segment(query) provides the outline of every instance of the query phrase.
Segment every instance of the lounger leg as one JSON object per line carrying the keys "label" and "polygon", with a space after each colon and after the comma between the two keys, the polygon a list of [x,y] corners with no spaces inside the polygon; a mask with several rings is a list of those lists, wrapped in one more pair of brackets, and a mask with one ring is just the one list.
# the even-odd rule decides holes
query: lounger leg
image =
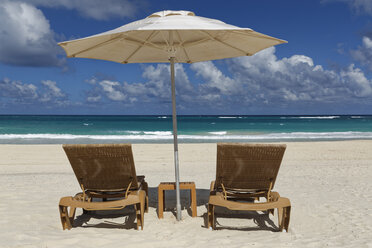
{"label": "lounger leg", "polygon": [[141,224],[141,230],[143,230],[144,226],[144,214],[146,207],[146,198],[147,196],[145,192],[143,191],[141,191],[140,194],[140,208]]}
{"label": "lounger leg", "polygon": [[66,207],[59,205],[59,209],[61,222],[63,230],[65,230],[67,228],[66,221],[66,216],[68,216],[67,209]]}
{"label": "lounger leg", "polygon": [[59,205],[60,216],[63,229],[63,230],[68,229],[69,231],[72,227],[72,224],[74,216],[70,217],[69,213],[68,212],[68,208],[67,206],[63,206]]}
{"label": "lounger leg", "polygon": [[284,220],[283,222],[285,212],[283,208],[281,207],[279,208],[278,209],[278,223],[279,231],[282,231],[283,229]]}
{"label": "lounger leg", "polygon": [[146,195],[145,210],[146,213],[148,213],[149,202],[148,197],[148,186],[147,182],[144,182],[142,183],[143,187],[144,192],[145,190]]}
{"label": "lounger leg", "polygon": [[137,224],[136,229],[139,230],[139,226],[141,225],[141,213],[140,215],[141,208],[140,203],[138,203],[134,205],[135,207],[137,222]]}
{"label": "lounger leg", "polygon": [[145,210],[147,213],[148,209],[148,197],[146,194],[144,198],[145,198],[147,199],[143,199],[141,206],[141,223],[142,225],[141,228],[142,231],[145,226]]}
{"label": "lounger leg", "polygon": [[288,232],[290,217],[291,206],[287,207],[285,207],[284,210],[284,215],[283,219],[284,225],[283,223],[283,228]]}
{"label": "lounger leg", "polygon": [[142,189],[139,193],[140,198],[140,202],[134,205],[135,206],[137,222],[137,229],[138,231],[140,226],[141,226],[141,230],[143,230],[144,224],[144,216],[146,200],[146,195],[145,191],[142,191]]}
{"label": "lounger leg", "polygon": [[215,220],[214,207],[215,209],[214,205],[212,205],[208,203],[208,228],[211,227],[212,227],[213,230],[215,230]]}

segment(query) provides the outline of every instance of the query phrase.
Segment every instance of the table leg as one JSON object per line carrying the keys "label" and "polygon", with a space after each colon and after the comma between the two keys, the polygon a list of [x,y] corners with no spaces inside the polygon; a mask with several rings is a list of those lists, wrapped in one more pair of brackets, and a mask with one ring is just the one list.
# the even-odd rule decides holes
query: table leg
{"label": "table leg", "polygon": [[196,198],[196,192],[195,185],[191,190],[190,188],[191,200],[192,216],[192,217],[196,217],[197,215],[197,210],[196,205],[197,207]]}
{"label": "table leg", "polygon": [[158,219],[163,218],[164,201],[164,192],[162,188],[160,186],[158,189]]}

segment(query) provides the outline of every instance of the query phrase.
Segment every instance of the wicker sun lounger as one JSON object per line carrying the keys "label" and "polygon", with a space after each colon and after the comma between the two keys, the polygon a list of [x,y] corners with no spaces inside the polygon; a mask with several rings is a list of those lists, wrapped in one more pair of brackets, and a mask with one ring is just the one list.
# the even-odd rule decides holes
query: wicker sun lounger
{"label": "wicker sun lounger", "polygon": [[[233,210],[264,211],[268,211],[273,214],[276,207],[278,210],[278,224],[280,232],[284,229],[288,231],[290,216],[291,205],[288,198],[280,197],[279,193],[270,191],[273,189],[277,175],[286,147],[285,145],[247,144],[217,144],[217,161],[216,180],[211,183],[208,207],[208,227],[216,228],[215,223],[216,221],[214,211],[215,206],[221,206]],[[253,202],[261,197],[266,198],[266,202]]]}
{"label": "wicker sun lounger", "polygon": [[[144,176],[136,176],[131,144],[120,144],[98,145],[93,144],[91,145],[63,145],[63,147],[72,167],[82,191],[73,197],[61,197],[59,204],[60,215],[63,229],[71,229],[75,214],[76,208],[81,208],[85,211],[100,210],[111,210],[122,209],[129,205],[134,205],[136,210],[137,224],[137,230],[140,225],[142,230],[144,226],[144,214],[148,207],[148,188],[147,184],[144,180]],[[93,201],[93,198],[101,198],[103,201]]]}

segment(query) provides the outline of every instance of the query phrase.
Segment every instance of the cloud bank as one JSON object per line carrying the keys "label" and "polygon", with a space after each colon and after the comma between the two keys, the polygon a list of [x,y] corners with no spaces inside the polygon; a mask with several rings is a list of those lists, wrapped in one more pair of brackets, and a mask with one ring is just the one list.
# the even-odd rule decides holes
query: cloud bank
{"label": "cloud bank", "polygon": [[107,20],[115,18],[133,17],[142,1],[116,0],[83,0],[79,1],[69,0],[57,0],[53,1],[47,0],[36,0],[20,1],[0,0],[0,61],[6,65],[21,66],[47,67],[54,66],[65,66],[65,57],[60,55],[64,54],[62,50],[57,44],[55,37],[56,35],[50,26],[49,22],[41,10],[36,7],[55,8],[62,8],[70,10],[75,10],[84,17],[99,20]]}
{"label": "cloud bank", "polygon": [[[315,63],[312,58],[304,55],[296,55],[286,58],[277,59],[274,46],[249,57],[243,57],[217,62],[201,62],[190,65],[176,64],[176,82],[177,106],[180,114],[215,114],[219,113],[242,114],[323,114],[332,113],[336,111],[347,114],[349,110],[359,110],[358,105],[366,108],[372,104],[372,80],[368,79],[362,70],[353,64],[338,71],[326,69]],[[87,80],[88,88],[85,93],[85,100],[75,103],[71,103],[66,94],[60,89],[55,81],[49,80],[43,80],[38,85],[5,79],[0,80],[0,104],[3,109],[13,106],[38,106],[43,109],[50,108],[64,109],[69,114],[69,109],[73,104],[75,113],[87,110],[97,113],[106,113],[109,109],[111,114],[120,113],[135,113],[139,114],[170,113],[171,107],[171,94],[169,65],[164,64],[142,66],[142,82],[124,82],[101,76],[93,77]],[[360,109],[361,113],[369,109]],[[221,70],[222,66],[227,70]]]}
{"label": "cloud bank", "polygon": [[358,49],[352,50],[350,51],[352,57],[357,61],[367,68],[370,71],[372,71],[372,40],[368,37],[364,36],[362,40],[362,45],[357,48]]}
{"label": "cloud bank", "polygon": [[46,80],[42,81],[39,87],[34,84],[29,83],[25,83],[18,81],[13,81],[7,78],[5,78],[0,80],[0,105],[4,108],[11,106],[27,106],[25,107],[37,106],[41,108],[48,108],[61,107],[65,106],[70,105],[67,95],[58,87],[56,81]]}
{"label": "cloud bank", "polygon": [[[361,69],[352,64],[342,70],[338,71],[324,69],[321,65],[316,65],[311,57],[303,55],[294,55],[288,58],[278,59],[275,54],[275,48],[271,47],[251,57],[241,57],[226,61],[225,65],[230,73],[224,73],[212,62],[204,62],[192,64],[189,68],[193,72],[194,80],[189,79],[186,66],[181,64],[176,65],[176,85],[178,106],[190,113],[196,110],[206,110],[231,112],[235,110],[248,112],[252,110],[256,112],[261,109],[267,111],[287,111],[293,113],[301,110],[305,107],[312,108],[314,112],[326,109],[328,105],[340,110],[340,104],[358,104],[367,102],[372,103],[372,81],[368,79]],[[170,92],[169,65],[161,64],[155,66],[145,66],[143,74],[144,83],[132,83],[94,78],[90,80],[92,88],[87,94],[86,101],[97,104],[104,102],[116,102],[135,108],[147,103],[170,105]]]}
{"label": "cloud bank", "polygon": [[54,38],[54,34],[50,27],[49,21],[45,17],[42,12],[33,6],[27,3],[21,2],[0,1],[0,62],[10,65],[21,66],[57,66],[62,64],[62,61],[57,56],[61,51]]}

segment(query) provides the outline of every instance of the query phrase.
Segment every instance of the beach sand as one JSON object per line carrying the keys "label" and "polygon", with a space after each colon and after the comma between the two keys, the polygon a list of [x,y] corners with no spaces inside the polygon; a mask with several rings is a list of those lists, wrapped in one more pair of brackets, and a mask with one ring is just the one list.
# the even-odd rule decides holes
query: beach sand
{"label": "beach sand", "polygon": [[[195,181],[197,189],[198,207],[198,217],[192,218],[187,208],[183,210],[183,221],[177,222],[172,211],[164,211],[164,219],[159,220],[156,213],[157,199],[157,186],[161,181],[174,181],[174,173],[172,144],[133,144],[133,150],[137,173],[145,175],[150,187],[150,206],[149,213],[145,214],[145,226],[143,231],[134,230],[133,209],[129,208],[119,212],[106,212],[94,214],[90,217],[81,215],[82,211],[77,211],[76,228],[63,231],[59,218],[58,205],[59,197],[73,195],[80,189],[72,170],[60,145],[0,145],[0,247],[179,247],[363,247],[372,247],[372,141],[337,141],[333,142],[289,142],[274,190],[291,199],[292,209],[289,233],[276,232],[277,216],[269,216],[258,212],[237,213],[218,208],[217,219],[219,230],[213,231],[205,227],[209,186],[215,176],[216,156],[216,144],[180,144],[180,181]],[[167,195],[166,204],[171,207],[175,205],[175,194],[171,192]],[[188,204],[188,195],[185,191],[181,195],[184,206]]]}

